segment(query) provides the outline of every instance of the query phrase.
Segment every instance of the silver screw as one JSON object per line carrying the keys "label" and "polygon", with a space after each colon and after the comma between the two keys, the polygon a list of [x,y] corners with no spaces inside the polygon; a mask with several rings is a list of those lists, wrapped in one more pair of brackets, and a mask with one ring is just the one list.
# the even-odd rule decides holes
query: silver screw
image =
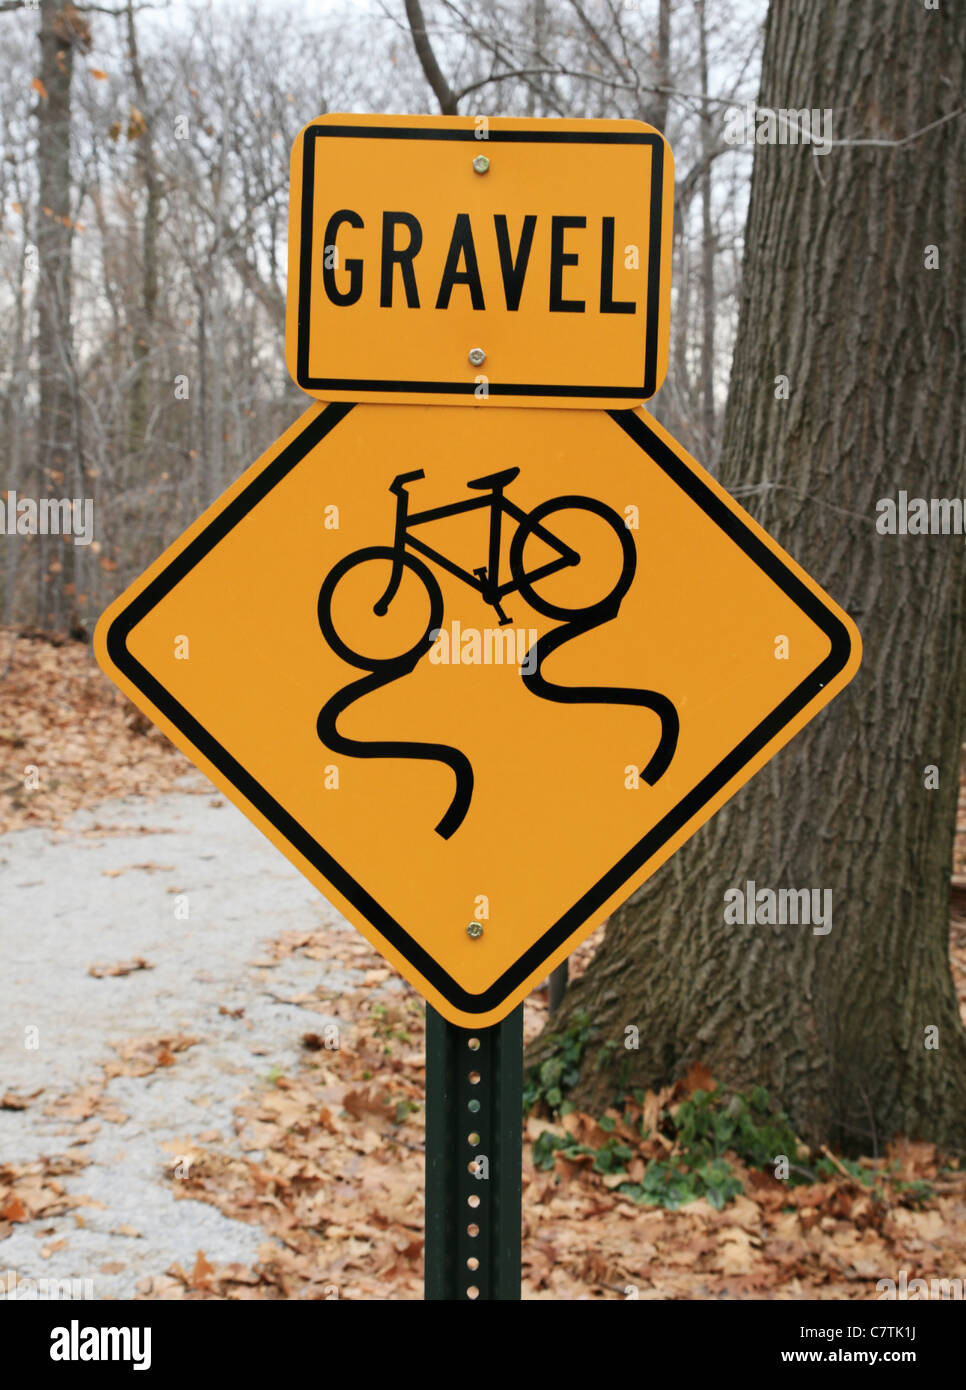
{"label": "silver screw", "polygon": [[483,936],[483,927],[481,923],[474,921],[467,925],[466,929],[466,933],[470,938],[476,940]]}
{"label": "silver screw", "polygon": [[486,354],[484,350],[480,348],[472,348],[468,354],[468,360],[474,366],[480,366],[486,361]]}
{"label": "silver screw", "polygon": [[488,157],[484,155],[477,155],[472,162],[472,166],[475,172],[481,175],[486,173],[490,167],[490,161]]}

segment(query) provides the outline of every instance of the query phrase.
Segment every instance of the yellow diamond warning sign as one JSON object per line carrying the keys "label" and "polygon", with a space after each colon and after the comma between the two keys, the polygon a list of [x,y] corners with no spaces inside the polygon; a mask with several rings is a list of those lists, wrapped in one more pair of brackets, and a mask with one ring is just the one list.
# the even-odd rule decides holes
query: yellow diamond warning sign
{"label": "yellow diamond warning sign", "polygon": [[286,354],[289,370],[303,390],[324,400],[344,401],[629,407],[652,397],[664,378],[667,361],[674,161],[662,134],[639,121],[329,115],[309,123],[298,136],[292,152]]}
{"label": "yellow diamond warning sign", "polygon": [[313,407],[107,611],[96,632],[97,657],[115,681],[450,1021],[470,1027],[495,1023],[847,683],[859,664],[859,637],[848,617],[646,413],[332,405]]}

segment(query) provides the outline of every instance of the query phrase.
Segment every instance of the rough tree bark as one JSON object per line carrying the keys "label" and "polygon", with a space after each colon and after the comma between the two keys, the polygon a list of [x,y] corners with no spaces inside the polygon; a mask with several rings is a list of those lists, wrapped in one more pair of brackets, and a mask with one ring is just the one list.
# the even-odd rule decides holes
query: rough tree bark
{"label": "rough tree bark", "polygon": [[[908,139],[962,107],[966,81],[962,24],[952,10],[886,0],[874,6],[843,6],[836,0],[773,0],[767,24],[760,106],[834,109],[834,137],[847,141],[822,157],[807,149],[761,144],[755,151],[739,328],[722,451],[722,480],[854,616],[864,636],[864,664],[853,684],[612,918],[603,947],[553,1023],[555,1032],[586,1010],[600,1043],[586,1058],[576,1099],[598,1110],[620,1088],[664,1083],[699,1058],[728,1086],[766,1085],[803,1135],[871,1153],[899,1131],[966,1150],[966,1047],[948,962],[949,882],[961,741],[966,720],[966,547],[956,535],[883,535],[876,528],[876,503],[905,489],[911,498],[966,495],[966,280],[961,269],[966,203],[962,114]],[[827,888],[833,891],[833,928],[826,937],[796,926],[725,926],[722,895],[752,878],[761,886]],[[640,1050],[625,1051],[624,1028],[640,1028]],[[779,375],[789,377],[790,398],[775,399]],[[938,768],[939,789],[927,789],[926,766]],[[938,1050],[925,1046],[929,1027],[938,1028]],[[553,1039],[543,1038],[533,1060],[551,1052]]]}

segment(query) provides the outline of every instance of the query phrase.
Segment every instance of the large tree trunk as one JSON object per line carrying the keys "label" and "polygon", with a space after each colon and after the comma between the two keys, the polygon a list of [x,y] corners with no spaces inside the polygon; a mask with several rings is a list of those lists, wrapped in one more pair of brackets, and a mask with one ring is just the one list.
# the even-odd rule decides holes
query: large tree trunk
{"label": "large tree trunk", "polygon": [[[864,664],[853,684],[611,919],[602,950],[552,1026],[557,1030],[584,1009],[610,1052],[588,1054],[576,1097],[591,1108],[609,1103],[616,1087],[656,1086],[700,1058],[725,1085],[768,1087],[806,1138],[871,1152],[898,1131],[966,1149],[966,1047],[948,962],[949,883],[961,741],[966,720],[966,549],[959,535],[880,535],[875,503],[900,491],[923,498],[966,495],[966,277],[961,273],[966,201],[962,115],[904,144],[845,144],[820,157],[808,149],[763,145],[755,150],[739,330],[723,440],[722,480],[854,616],[864,636]],[[938,13],[901,0],[843,7],[838,0],[773,0],[767,25],[760,105],[835,109],[834,138],[900,141],[961,107],[966,83],[961,22],[948,6]],[[825,937],[800,926],[724,925],[724,892],[745,883],[833,890],[833,927]],[[623,1030],[639,1027],[640,1050],[625,1051]],[[790,381],[790,399],[775,399],[780,374]],[[939,789],[929,789],[928,765],[938,768]]]}
{"label": "large tree trunk", "polygon": [[[701,178],[702,236],[701,241],[701,287],[702,303],[701,364],[702,386],[701,433],[708,468],[712,468],[717,461],[713,456],[716,448],[714,359],[715,327],[717,312],[714,277],[716,250],[712,206],[712,157],[714,116],[709,102],[703,102],[700,117],[700,152],[703,168]],[[708,29],[705,0],[697,0],[696,10],[699,29],[699,59],[701,96],[709,96]]]}
{"label": "large tree trunk", "polygon": [[659,0],[658,15],[658,39],[655,54],[655,72],[658,91],[649,109],[649,115],[643,116],[662,132],[666,132],[671,84],[670,61],[671,33],[671,0]]}
{"label": "large tree trunk", "polygon": [[137,139],[136,158],[144,180],[145,199],[141,245],[141,297],[133,322],[135,330],[133,348],[135,372],[131,389],[130,420],[130,445],[132,453],[139,455],[144,451],[150,409],[148,365],[154,348],[155,326],[159,287],[158,244],[161,217],[162,185],[158,170],[154,139],[154,115],[149,109],[149,99],[140,58],[133,0],[127,0],[126,13],[129,63],[136,98],[145,123]]}
{"label": "large tree trunk", "polygon": [[[77,398],[71,320],[72,276],[71,266],[72,224],[70,165],[72,69],[75,45],[85,52],[91,43],[85,18],[70,4],[61,7],[57,0],[40,0],[40,89],[37,106],[37,151],[39,206],[36,235],[39,269],[37,300],[37,356],[39,376],[38,495],[79,498],[85,493],[78,447]],[[60,627],[76,617],[76,602],[73,594],[76,552],[72,542],[40,541],[40,554],[45,556],[41,609],[52,626]]]}

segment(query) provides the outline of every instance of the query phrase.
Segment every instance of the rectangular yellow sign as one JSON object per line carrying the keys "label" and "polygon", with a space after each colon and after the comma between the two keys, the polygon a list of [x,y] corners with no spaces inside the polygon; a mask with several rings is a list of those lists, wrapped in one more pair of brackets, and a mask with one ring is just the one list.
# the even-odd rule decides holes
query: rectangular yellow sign
{"label": "rectangular yellow sign", "polygon": [[655,394],[667,366],[673,184],[673,157],[661,133],[639,121],[330,115],[311,122],[299,133],[292,151],[286,355],[289,370],[303,391],[329,401],[632,408]]}

